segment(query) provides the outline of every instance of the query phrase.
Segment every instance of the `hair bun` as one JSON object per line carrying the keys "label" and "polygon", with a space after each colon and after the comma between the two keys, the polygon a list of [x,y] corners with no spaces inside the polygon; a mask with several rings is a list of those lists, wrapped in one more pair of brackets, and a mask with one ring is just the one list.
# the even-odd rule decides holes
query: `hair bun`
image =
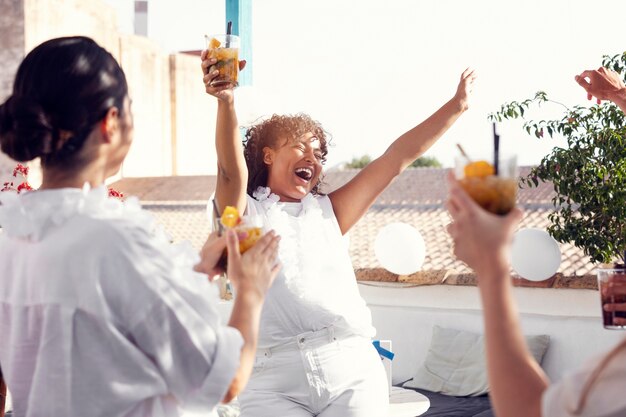
{"label": "hair bun", "polygon": [[49,116],[38,102],[26,97],[13,95],[0,106],[0,146],[3,152],[16,161],[23,162],[29,161],[49,152],[53,137],[54,130]]}

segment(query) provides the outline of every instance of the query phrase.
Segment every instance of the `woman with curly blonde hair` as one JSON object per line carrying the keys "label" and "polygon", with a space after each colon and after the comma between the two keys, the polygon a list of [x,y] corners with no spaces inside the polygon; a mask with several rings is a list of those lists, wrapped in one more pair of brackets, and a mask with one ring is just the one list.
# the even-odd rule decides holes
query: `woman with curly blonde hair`
{"label": "woman with curly blonde hair", "polygon": [[328,135],[318,122],[305,115],[282,116],[276,115],[250,128],[243,144],[240,138],[232,88],[210,86],[217,73],[210,68],[218,62],[202,53],[202,65],[206,92],[218,98],[216,141],[218,164],[216,200],[219,211],[228,205],[237,207],[240,211],[263,216],[267,227],[272,227],[281,238],[279,253],[282,268],[268,295],[262,314],[255,368],[247,389],[239,396],[243,416],[303,416],[380,417],[388,414],[388,388],[384,369],[370,338],[375,334],[369,309],[360,295],[344,236],[363,215],[392,180],[436,142],[467,108],[474,79],[474,71],[464,71],[454,96],[430,117],[395,140],[383,155],[369,164],[345,185],[326,195],[321,194],[319,188],[323,165],[328,151]]}

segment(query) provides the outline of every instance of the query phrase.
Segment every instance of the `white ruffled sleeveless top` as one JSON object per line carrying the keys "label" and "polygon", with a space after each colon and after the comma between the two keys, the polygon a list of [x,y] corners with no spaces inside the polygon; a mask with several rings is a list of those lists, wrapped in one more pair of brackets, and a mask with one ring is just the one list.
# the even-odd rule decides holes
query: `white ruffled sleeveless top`
{"label": "white ruffled sleeveless top", "polygon": [[268,293],[262,313],[259,347],[266,348],[286,343],[298,334],[322,329],[331,325],[366,337],[372,337],[375,333],[371,320],[371,313],[359,293],[356,279],[349,254],[349,241],[342,235],[329,196],[315,196],[308,194],[298,203],[279,202],[279,198],[266,187],[259,187],[253,194],[254,198],[248,196],[246,214],[264,216],[265,229],[274,229],[281,238],[278,257],[283,267]]}

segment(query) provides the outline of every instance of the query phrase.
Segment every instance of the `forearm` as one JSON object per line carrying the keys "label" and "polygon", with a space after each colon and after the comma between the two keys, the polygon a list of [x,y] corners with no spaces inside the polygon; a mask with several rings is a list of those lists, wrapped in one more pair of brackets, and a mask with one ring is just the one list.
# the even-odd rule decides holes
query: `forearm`
{"label": "forearm", "polygon": [[389,183],[417,158],[425,152],[435,141],[441,137],[466,109],[455,97],[446,103],[426,120],[402,135],[391,144],[384,154],[365,167],[360,173],[347,184],[332,192],[330,196],[339,225],[343,234],[347,233],[350,229],[363,215]]}
{"label": "forearm", "polygon": [[623,88],[618,91],[611,97],[611,101],[613,101],[625,114],[626,112],[626,88]]}
{"label": "forearm", "polygon": [[216,130],[216,147],[218,163],[218,175],[216,187],[216,194],[218,206],[220,213],[226,205],[235,205],[241,212],[245,207],[245,195],[247,180],[247,169],[243,153],[243,148],[240,136],[239,129],[234,103],[218,100],[218,104]]}
{"label": "forearm", "polygon": [[233,308],[228,325],[239,330],[244,340],[244,344],[241,351],[239,368],[223,400],[224,404],[230,401],[241,392],[248,382],[254,362],[256,351],[258,336],[260,317],[263,303],[261,297],[255,296],[245,293],[240,292],[235,299]]}
{"label": "forearm", "polygon": [[512,291],[508,269],[503,267],[496,271],[489,272],[479,276],[479,280],[487,283],[480,286],[481,297],[483,302],[488,373],[491,393],[491,398],[496,414],[500,417],[541,417],[541,398],[548,384],[547,377],[535,361],[528,350],[525,340],[521,331]]}
{"label": "forearm", "polygon": [[428,118],[424,121],[402,135],[392,143],[385,153],[387,159],[386,163],[390,163],[397,168],[399,173],[430,148],[454,123],[466,109],[456,98],[452,98]]}

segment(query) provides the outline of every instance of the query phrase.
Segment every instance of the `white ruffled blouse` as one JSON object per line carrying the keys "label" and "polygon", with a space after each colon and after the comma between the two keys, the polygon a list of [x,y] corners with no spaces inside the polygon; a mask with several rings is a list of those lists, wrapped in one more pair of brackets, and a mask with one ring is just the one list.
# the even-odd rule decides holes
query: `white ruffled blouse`
{"label": "white ruffled blouse", "polygon": [[366,337],[372,337],[375,333],[371,320],[371,312],[359,293],[357,283],[349,253],[349,240],[341,233],[329,196],[315,196],[308,194],[298,203],[279,202],[279,198],[266,187],[259,187],[252,197],[248,196],[246,214],[263,216],[266,229],[274,229],[281,238],[278,255],[283,268],[268,292],[262,312],[259,339],[259,346],[265,348],[287,343],[299,334],[332,326]]}
{"label": "white ruffled blouse", "polygon": [[547,417],[626,417],[626,397],[623,392],[626,385],[626,350],[622,349],[603,369],[589,392],[584,408],[578,413],[576,409],[588,382],[608,352],[597,356],[587,361],[578,369],[566,375],[559,381],[551,385],[544,393],[542,401],[542,416]]}
{"label": "white ruffled blouse", "polygon": [[217,293],[204,275],[191,271],[198,258],[190,246],[171,245],[162,235],[156,234],[153,220],[132,197],[124,203],[107,197],[107,189],[65,189],[39,191],[18,195],[0,192],[0,221],[3,231],[0,235],[0,365],[13,398],[14,416],[178,416],[183,408],[210,411],[223,397],[238,367],[242,338],[236,329],[222,326],[215,308]]}

